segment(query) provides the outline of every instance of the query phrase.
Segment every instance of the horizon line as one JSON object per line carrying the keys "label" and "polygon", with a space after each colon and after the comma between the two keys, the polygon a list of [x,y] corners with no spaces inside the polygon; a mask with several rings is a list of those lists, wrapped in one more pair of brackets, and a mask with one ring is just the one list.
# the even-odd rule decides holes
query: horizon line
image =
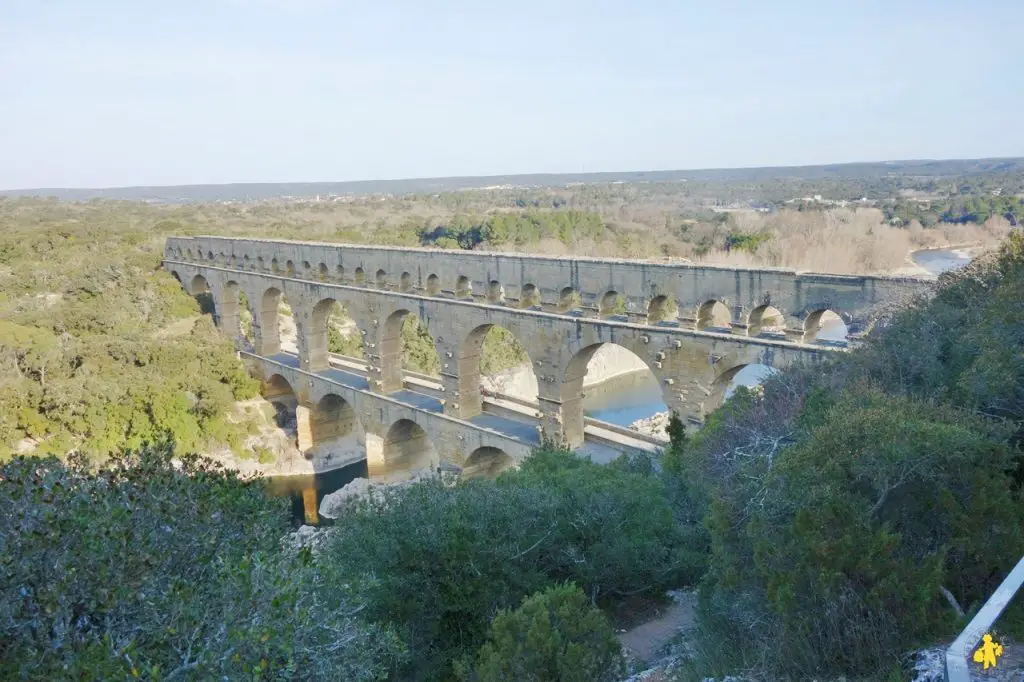
{"label": "horizon line", "polygon": [[376,178],[353,180],[311,180],[234,182],[185,183],[181,184],[129,185],[98,187],[41,187],[1,188],[0,194],[25,192],[64,191],[103,191],[145,189],[163,189],[205,187],[235,187],[281,185],[355,184],[366,183],[456,180],[479,180],[536,176],[595,176],[624,174],[706,172],[758,170],[782,170],[865,165],[952,162],[979,162],[1024,161],[1024,156],[999,156],[991,157],[892,159],[865,161],[847,161],[813,164],[723,167],[590,171],[536,172],[520,172],[479,175],[420,176],[391,178]]}

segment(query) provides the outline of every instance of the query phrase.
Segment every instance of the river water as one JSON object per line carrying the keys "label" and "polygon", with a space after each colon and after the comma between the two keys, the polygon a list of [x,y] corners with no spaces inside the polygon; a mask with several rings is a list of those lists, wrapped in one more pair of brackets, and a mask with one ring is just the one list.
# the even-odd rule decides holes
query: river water
{"label": "river water", "polygon": [[318,524],[322,521],[319,517],[318,510],[324,496],[343,487],[356,478],[368,478],[367,462],[364,460],[347,466],[313,475],[275,476],[265,478],[269,494],[276,496],[289,496],[291,500],[291,515],[294,525],[300,525],[304,523]]}
{"label": "river water", "polygon": [[972,259],[961,249],[928,249],[914,252],[911,257],[914,263],[927,270],[931,274],[937,276],[944,272],[966,266]]}

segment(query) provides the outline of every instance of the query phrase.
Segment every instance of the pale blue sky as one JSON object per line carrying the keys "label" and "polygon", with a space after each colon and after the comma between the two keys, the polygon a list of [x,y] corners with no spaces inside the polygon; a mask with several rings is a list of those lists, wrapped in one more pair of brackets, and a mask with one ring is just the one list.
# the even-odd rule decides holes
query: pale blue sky
{"label": "pale blue sky", "polygon": [[805,164],[869,160],[1024,155],[1024,3],[1020,0],[717,0],[589,0],[445,1],[267,0],[0,0],[0,188],[244,182],[323,181],[484,174],[663,169]]}

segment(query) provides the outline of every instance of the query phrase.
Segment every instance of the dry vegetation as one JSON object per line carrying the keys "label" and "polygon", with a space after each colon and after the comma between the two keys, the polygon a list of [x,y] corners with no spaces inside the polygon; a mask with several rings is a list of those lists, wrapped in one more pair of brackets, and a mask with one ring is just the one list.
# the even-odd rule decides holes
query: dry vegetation
{"label": "dry vegetation", "polygon": [[992,217],[984,225],[964,224],[943,224],[927,230],[915,222],[906,227],[892,226],[884,222],[882,212],[876,209],[836,209],[820,212],[783,211],[773,215],[745,212],[733,214],[737,232],[755,235],[767,234],[771,236],[753,251],[714,249],[699,259],[703,262],[741,266],[774,266],[833,273],[892,273],[906,268],[910,251],[954,245],[973,245],[994,248],[1010,233],[1011,225],[1002,217]]}
{"label": "dry vegetation", "polygon": [[[456,223],[479,224],[499,215],[549,216],[570,207],[584,215],[599,216],[602,229],[508,240],[499,244],[477,239],[473,249],[619,258],[680,258],[704,263],[760,267],[766,266],[848,274],[877,274],[898,272],[909,266],[908,255],[915,249],[959,245],[994,247],[1010,232],[1010,224],[1002,217],[992,217],[983,225],[942,223],[927,229],[915,221],[906,226],[889,225],[882,211],[875,208],[811,210],[784,209],[771,213],[743,210],[692,217],[692,208],[681,198],[672,203],[663,196],[637,195],[632,205],[612,196],[586,200],[567,191],[541,192],[525,209],[512,193],[486,191],[408,198],[366,198],[343,202],[313,202],[133,207],[156,225],[158,234],[205,234],[412,246],[431,245],[456,246],[451,239],[432,242],[423,233]],[[745,245],[735,246],[730,240],[754,238]]]}

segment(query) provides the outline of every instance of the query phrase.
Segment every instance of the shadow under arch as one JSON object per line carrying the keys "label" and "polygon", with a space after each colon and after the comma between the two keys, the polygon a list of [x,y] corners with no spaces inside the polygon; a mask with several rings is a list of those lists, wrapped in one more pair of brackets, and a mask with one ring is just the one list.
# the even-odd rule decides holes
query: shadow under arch
{"label": "shadow under arch", "polygon": [[597,305],[599,317],[603,319],[626,315],[628,308],[626,298],[615,290],[609,290],[602,293],[597,300]]}
{"label": "shadow under arch", "polygon": [[678,321],[679,313],[678,305],[672,295],[660,295],[651,299],[648,304],[647,311],[647,322],[652,325],[667,324],[675,325]]}
{"label": "shadow under arch", "polygon": [[380,341],[381,392],[390,393],[404,389],[405,371],[410,370],[430,375],[440,376],[441,362],[435,341],[424,321],[411,311],[403,308],[392,312],[382,325]]}
{"label": "shadow under arch", "polygon": [[514,458],[498,448],[490,446],[484,446],[476,449],[467,459],[462,469],[462,478],[467,479],[480,477],[495,478],[504,471],[514,466],[515,462]]}
{"label": "shadow under arch", "polygon": [[199,304],[201,314],[205,315],[209,314],[216,319],[217,314],[216,303],[208,281],[203,275],[197,274],[191,280],[189,286],[189,293],[196,299]]}
{"label": "shadow under arch", "polygon": [[[570,447],[580,447],[584,441],[585,413],[591,413],[595,419],[626,427],[634,422],[669,410],[669,394],[652,369],[642,357],[625,346],[610,342],[600,342],[584,347],[575,354],[566,366],[561,385],[562,423],[565,440]],[[592,362],[601,354],[594,366],[600,370],[590,375]]]}
{"label": "shadow under arch", "polygon": [[[480,414],[483,410],[484,388],[482,382],[485,375],[492,378],[496,393],[534,404],[538,401],[538,385],[529,354],[513,332],[499,325],[488,323],[478,326],[469,333],[459,347],[458,364],[459,393],[458,398],[458,413],[461,418],[470,418]],[[506,380],[503,385],[499,377],[504,371]]]}
{"label": "shadow under arch", "polygon": [[341,396],[331,393],[322,397],[313,408],[310,417],[310,427],[312,446],[309,453],[315,461],[318,469],[325,467],[336,467],[342,463],[347,464],[363,459],[365,451],[365,437],[356,412],[353,406]]}
{"label": "shadow under arch", "polygon": [[261,395],[274,406],[275,414],[275,423],[280,428],[291,438],[292,444],[297,446],[297,423],[296,410],[298,406],[298,400],[293,388],[286,378],[278,374],[274,374],[261,383]]}
{"label": "shadow under arch", "polygon": [[425,469],[435,469],[439,464],[439,458],[436,450],[427,433],[418,423],[409,419],[399,419],[390,426],[383,442],[383,471],[377,466],[371,471],[371,475],[383,475],[387,476]]}
{"label": "shadow under arch", "polygon": [[540,291],[537,286],[531,283],[527,283],[521,286],[520,292],[519,307],[525,309],[541,308],[541,296]]}
{"label": "shadow under arch", "polygon": [[491,280],[488,285],[487,298],[487,302],[493,304],[503,304],[505,301],[505,294],[503,285],[498,280]]}
{"label": "shadow under arch", "polygon": [[582,298],[580,292],[575,288],[571,286],[566,286],[561,289],[559,293],[559,298],[557,306],[557,312],[564,314],[568,314],[578,312],[582,305]]}
{"label": "shadow under arch", "polygon": [[777,373],[778,369],[767,365],[756,363],[748,363],[735,366],[725,371],[716,378],[706,398],[703,402],[703,416],[705,417],[718,408],[741,386],[751,388],[758,386],[767,378]]}

